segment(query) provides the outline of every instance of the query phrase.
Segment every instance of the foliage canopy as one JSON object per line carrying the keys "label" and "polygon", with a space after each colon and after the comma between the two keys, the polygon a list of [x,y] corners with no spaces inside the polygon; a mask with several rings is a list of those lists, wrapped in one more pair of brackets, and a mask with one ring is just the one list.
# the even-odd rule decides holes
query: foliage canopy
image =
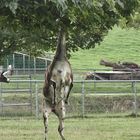
{"label": "foliage canopy", "polygon": [[95,46],[96,43],[100,43],[103,39],[103,38],[107,33],[115,24],[119,24],[122,19],[127,23],[132,19],[133,15],[137,10],[139,6],[139,0],[58,0],[12,0],[0,0],[0,49],[1,53],[0,57],[9,53],[16,50],[21,50],[29,52],[29,51],[34,55],[38,55],[44,50],[54,50],[56,45],[57,35],[59,27],[65,28],[65,30],[67,33],[67,47],[68,51],[75,51],[79,48],[87,49]]}

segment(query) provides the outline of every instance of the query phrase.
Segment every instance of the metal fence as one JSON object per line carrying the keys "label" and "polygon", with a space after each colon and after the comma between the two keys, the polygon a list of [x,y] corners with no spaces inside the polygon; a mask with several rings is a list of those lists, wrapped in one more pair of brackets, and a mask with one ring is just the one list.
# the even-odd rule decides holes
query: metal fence
{"label": "metal fence", "polygon": [[12,65],[16,70],[16,72],[20,73],[24,73],[24,74],[30,71],[30,70],[34,72],[35,73],[36,73],[36,69],[44,69],[50,64],[52,60],[53,54],[49,54],[49,53],[45,56],[47,57],[33,57],[29,55],[17,52],[14,53],[9,55],[4,59],[3,65],[3,69],[7,69],[8,65]]}
{"label": "metal fence", "polygon": [[[140,80],[75,80],[74,83],[74,87],[71,92],[70,101],[69,105],[66,105],[67,113],[67,117],[81,116],[84,117],[89,116],[93,116],[96,114],[100,114],[108,115],[113,114],[118,115],[128,115],[132,114],[136,116],[139,112],[140,102],[139,94],[140,88]],[[0,113],[3,117],[4,116],[22,115],[21,116],[27,115],[31,115],[36,116],[36,118],[42,116],[42,110],[41,112],[42,104],[42,89],[44,80],[37,80],[25,79],[23,80],[11,80],[10,84],[1,83],[0,92]]]}
{"label": "metal fence", "polygon": [[[23,108],[29,108],[29,110],[28,114],[32,114],[32,87],[31,76],[29,75],[18,75],[13,77],[13,79],[15,79],[17,80],[13,80],[15,82],[5,83],[0,83],[0,114],[4,116],[9,115],[16,115],[21,113],[22,112],[21,109],[23,109],[23,111],[26,115],[26,110]],[[27,80],[26,83],[21,84],[23,85],[19,84],[22,83],[23,80]],[[22,100],[20,99],[24,97],[24,100]],[[16,79],[20,79],[21,80],[18,80]],[[17,81],[21,81],[19,82]],[[26,100],[25,98],[26,96]]]}

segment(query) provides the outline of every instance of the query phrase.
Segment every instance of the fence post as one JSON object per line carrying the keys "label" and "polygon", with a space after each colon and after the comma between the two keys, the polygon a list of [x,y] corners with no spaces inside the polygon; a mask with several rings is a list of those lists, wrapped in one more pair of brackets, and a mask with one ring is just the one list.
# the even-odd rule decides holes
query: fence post
{"label": "fence post", "polygon": [[0,83],[0,102],[1,112],[3,115],[3,108],[2,95],[2,83]]}
{"label": "fence post", "polygon": [[25,54],[23,54],[23,71],[25,75],[25,61],[26,63],[25,58]]}
{"label": "fence post", "polygon": [[[31,76],[30,74],[29,78],[30,82],[29,80],[29,87],[30,91],[29,89],[30,97],[30,111],[32,115],[32,108],[33,104],[32,91],[32,84],[31,79],[32,81]],[[37,88],[38,88],[38,87],[37,86]],[[38,91],[37,90],[37,92],[38,92]]]}
{"label": "fence post", "polygon": [[96,79],[95,74],[96,74],[96,70],[94,68],[94,93],[96,93],[96,81],[95,83]]}
{"label": "fence post", "polygon": [[38,96],[38,85],[36,81],[35,83],[35,94],[36,104],[35,109],[36,107],[36,119],[40,118],[39,117],[39,109]]}
{"label": "fence post", "polygon": [[13,52],[13,64],[12,64],[14,68],[16,68],[15,61],[15,54]]}
{"label": "fence post", "polygon": [[134,114],[137,118],[137,92],[136,85],[136,81],[132,81],[132,92],[134,95],[134,103],[133,101],[134,109]]}
{"label": "fence post", "polygon": [[36,60],[37,60],[34,56],[34,74],[36,74]]}
{"label": "fence post", "polygon": [[82,82],[82,115],[83,119],[85,115],[85,84],[83,80]]}

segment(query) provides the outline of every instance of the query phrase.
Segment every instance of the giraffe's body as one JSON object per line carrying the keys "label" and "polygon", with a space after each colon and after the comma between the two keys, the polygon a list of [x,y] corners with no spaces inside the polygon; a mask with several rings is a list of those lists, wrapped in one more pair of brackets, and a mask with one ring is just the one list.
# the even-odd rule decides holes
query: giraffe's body
{"label": "giraffe's body", "polygon": [[73,85],[73,79],[71,67],[66,57],[65,43],[65,36],[63,30],[61,30],[59,36],[58,44],[56,54],[51,64],[48,68],[45,74],[45,82],[43,90],[44,96],[43,109],[43,113],[45,129],[45,140],[49,140],[47,139],[48,121],[48,117],[51,112],[54,112],[58,118],[59,120],[59,125],[58,130],[62,140],[65,140],[64,135],[63,137],[64,121],[63,123],[65,116],[65,102],[66,104],[69,96],[69,94]]}

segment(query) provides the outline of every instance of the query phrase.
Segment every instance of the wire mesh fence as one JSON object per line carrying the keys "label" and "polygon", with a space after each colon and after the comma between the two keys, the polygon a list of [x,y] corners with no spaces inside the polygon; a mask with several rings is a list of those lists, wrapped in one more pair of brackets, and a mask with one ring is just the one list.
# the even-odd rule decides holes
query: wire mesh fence
{"label": "wire mesh fence", "polygon": [[14,53],[9,55],[4,59],[2,66],[3,64],[3,68],[4,70],[7,69],[8,65],[12,65],[15,69],[16,70],[16,74],[29,74],[30,72],[30,71],[34,73],[37,73],[38,71],[38,69],[43,69],[43,70],[50,64],[52,60],[53,54],[47,54],[46,57],[33,57],[29,55],[17,52]]}
{"label": "wire mesh fence", "polygon": [[[30,75],[26,75],[20,76],[22,75],[14,76],[13,78],[15,82],[11,82],[7,84],[8,83],[0,83],[0,115],[5,116],[14,115],[27,114],[31,114],[32,112],[32,86],[31,79]],[[26,83],[22,83],[23,80],[27,80],[27,82]],[[19,80],[20,82],[17,81]],[[23,112],[25,113],[22,113]]]}
{"label": "wire mesh fence", "polygon": [[[80,117],[78,116],[85,117],[92,117],[98,114],[103,115],[112,115],[110,114],[123,116],[126,115],[133,115],[137,116],[139,114],[140,102],[139,93],[140,95],[140,81],[138,80],[115,80],[110,81],[106,80],[102,81],[94,80],[81,80],[79,81],[74,81],[74,88],[73,88],[70,96],[69,103],[66,107],[67,113],[67,117]],[[22,116],[29,115],[38,117],[42,117],[42,94],[43,80],[37,80],[27,79],[19,80],[15,79],[17,80],[13,80],[8,84],[1,83],[0,98],[0,115],[3,116],[9,116],[18,115]],[[100,88],[104,86],[106,87],[101,90],[102,89]]]}

